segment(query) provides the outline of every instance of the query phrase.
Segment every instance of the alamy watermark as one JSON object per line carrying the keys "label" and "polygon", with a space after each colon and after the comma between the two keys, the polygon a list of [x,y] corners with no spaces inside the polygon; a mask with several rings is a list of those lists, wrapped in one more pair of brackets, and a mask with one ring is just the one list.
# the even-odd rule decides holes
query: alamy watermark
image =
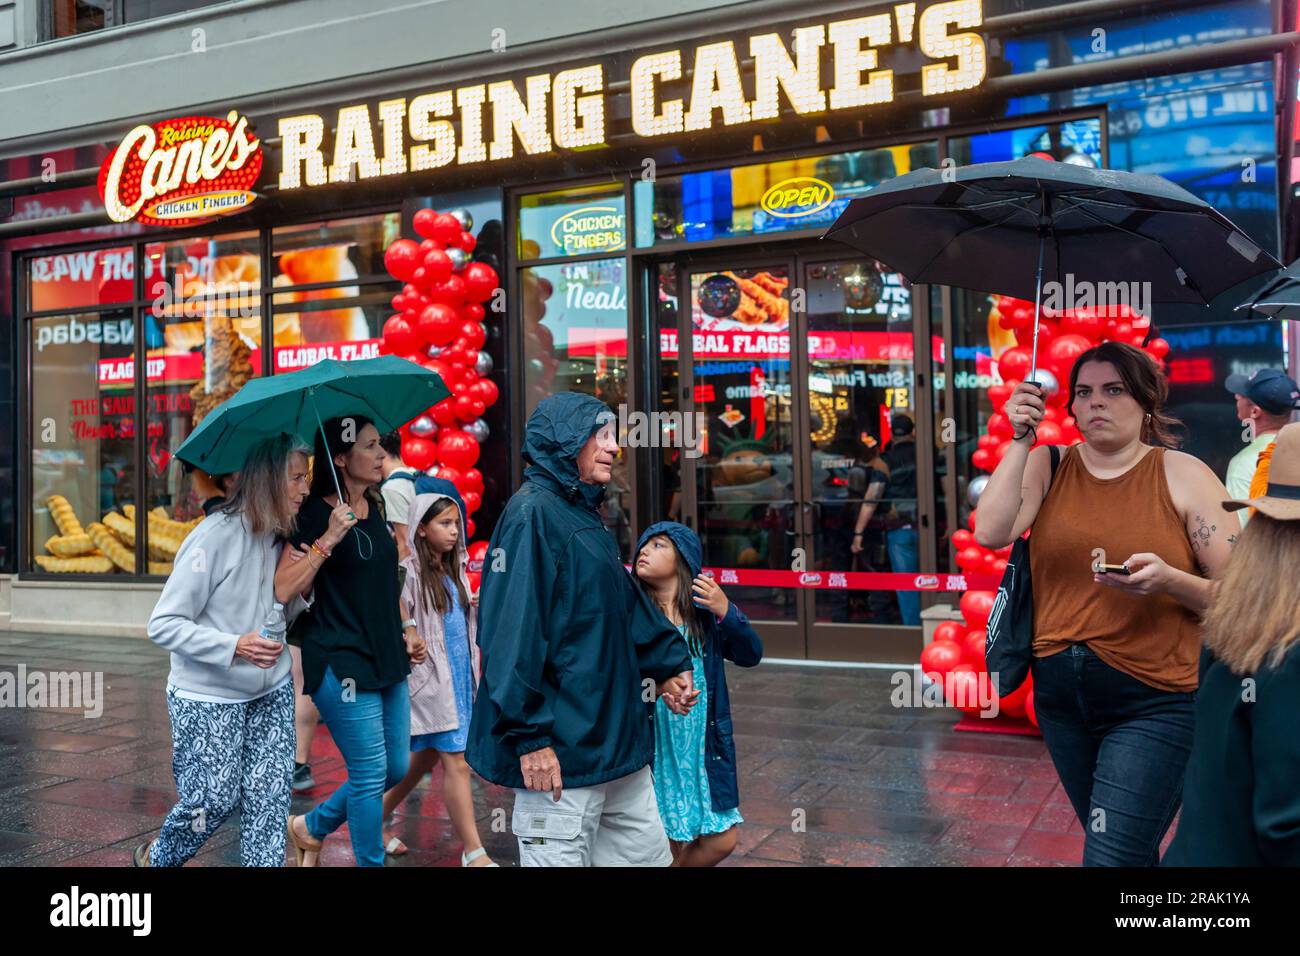
{"label": "alamy watermark", "polygon": [[658,412],[630,411],[625,403],[618,406],[617,429],[619,446],[633,448],[682,448],[685,457],[695,459],[703,454],[701,440],[706,428],[706,417],[704,412],[685,413],[680,411]]}
{"label": "alamy watermark", "polygon": [[81,709],[86,718],[97,718],[103,715],[103,672],[29,671],[25,664],[18,664],[16,671],[0,671],[0,708],[26,708]]}
{"label": "alamy watermark", "polygon": [[922,675],[919,667],[894,672],[890,679],[891,684],[890,703],[895,708],[921,707],[927,708],[952,706],[963,709],[978,709],[980,718],[996,718],[1000,711],[1000,701],[997,676],[984,671],[966,676],[949,672],[944,674],[941,681]]}
{"label": "alamy watermark", "polygon": [[1074,274],[1067,272],[1064,283],[1054,280],[1043,283],[1042,308],[1057,313],[1082,309],[1093,309],[1100,318],[1123,318],[1131,314],[1150,318],[1152,283],[1145,281],[1119,282],[1108,282],[1076,281]]}

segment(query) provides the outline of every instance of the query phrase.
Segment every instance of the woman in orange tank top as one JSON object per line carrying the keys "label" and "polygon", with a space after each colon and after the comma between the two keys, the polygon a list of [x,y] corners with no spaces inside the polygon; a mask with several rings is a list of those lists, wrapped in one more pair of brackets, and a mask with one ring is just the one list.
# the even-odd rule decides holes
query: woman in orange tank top
{"label": "woman in orange tank top", "polygon": [[[1178,808],[1193,732],[1200,621],[1241,526],[1237,517],[1221,507],[1227,491],[1209,468],[1195,457],[1171,450],[1174,421],[1162,411],[1168,389],[1162,371],[1143,351],[1121,343],[1103,343],[1081,354],[1070,373],[1070,410],[1086,442],[1067,449],[1052,480],[1046,448],[1030,451],[1045,399],[1034,383],[1019,383],[1005,407],[1017,437],[986,485],[977,508],[976,537],[985,546],[1001,548],[1032,528],[1031,566],[1034,594],[1034,704],[1044,741],[1085,833],[1084,865],[1147,866],[1158,862],[1160,844]],[[1121,565],[1128,573],[1102,570]]]}

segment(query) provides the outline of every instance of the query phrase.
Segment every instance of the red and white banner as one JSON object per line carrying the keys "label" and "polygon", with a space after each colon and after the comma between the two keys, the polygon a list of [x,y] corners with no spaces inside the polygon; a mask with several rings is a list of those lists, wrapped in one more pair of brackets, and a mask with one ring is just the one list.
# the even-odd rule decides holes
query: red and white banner
{"label": "red and white banner", "polygon": [[[335,342],[275,347],[273,360],[275,373],[294,371],[309,367],[325,359],[348,361],[378,357],[380,338],[348,342]],[[186,384],[195,382],[201,377],[203,369],[201,352],[149,356],[146,365],[148,384]],[[132,356],[98,360],[98,384],[103,388],[124,387],[133,384],[135,370]],[[250,351],[250,363],[255,371],[261,371],[261,351],[259,347]]]}

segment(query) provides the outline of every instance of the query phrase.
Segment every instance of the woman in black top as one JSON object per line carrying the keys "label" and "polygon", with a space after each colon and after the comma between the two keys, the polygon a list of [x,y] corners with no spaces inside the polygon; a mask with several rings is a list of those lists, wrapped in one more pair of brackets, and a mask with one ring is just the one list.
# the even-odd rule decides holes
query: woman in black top
{"label": "woman in black top", "polygon": [[[389,533],[377,488],[384,458],[376,427],[358,416],[324,422],[323,435],[317,432],[311,491],[300,512],[294,542],[303,559],[295,561],[287,552],[277,572],[277,590],[293,593],[315,592],[302,637],[304,688],[314,701],[346,763],[349,778],[323,803],[306,815],[289,817],[289,837],[297,851],[299,865],[314,865],[323,839],[347,821],[357,866],[383,866],[382,795],[406,775],[409,757],[409,696],[406,684],[410,661],[424,659],[423,642],[403,635],[395,543]],[[335,472],[344,501],[335,492]]]}
{"label": "woman in black top", "polygon": [[1257,510],[1242,532],[1205,616],[1193,744],[1184,781],[1182,807],[1176,834],[1161,864],[1180,866],[1300,866],[1300,590],[1292,578],[1300,562],[1300,425],[1288,424],[1278,434],[1264,497],[1222,503],[1227,510],[1250,506]]}

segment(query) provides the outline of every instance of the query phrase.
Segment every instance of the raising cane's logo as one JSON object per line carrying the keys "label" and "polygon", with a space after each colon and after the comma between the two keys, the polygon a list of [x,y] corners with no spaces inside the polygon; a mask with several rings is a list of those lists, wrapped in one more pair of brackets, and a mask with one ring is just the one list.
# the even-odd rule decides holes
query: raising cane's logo
{"label": "raising cane's logo", "polygon": [[250,191],[261,170],[263,158],[259,140],[247,129],[248,118],[232,110],[225,119],[197,116],[165,120],[151,126],[141,125],[130,131],[101,167],[97,186],[109,217],[116,222],[136,221],[148,225],[187,226],[245,209],[257,196]]}

